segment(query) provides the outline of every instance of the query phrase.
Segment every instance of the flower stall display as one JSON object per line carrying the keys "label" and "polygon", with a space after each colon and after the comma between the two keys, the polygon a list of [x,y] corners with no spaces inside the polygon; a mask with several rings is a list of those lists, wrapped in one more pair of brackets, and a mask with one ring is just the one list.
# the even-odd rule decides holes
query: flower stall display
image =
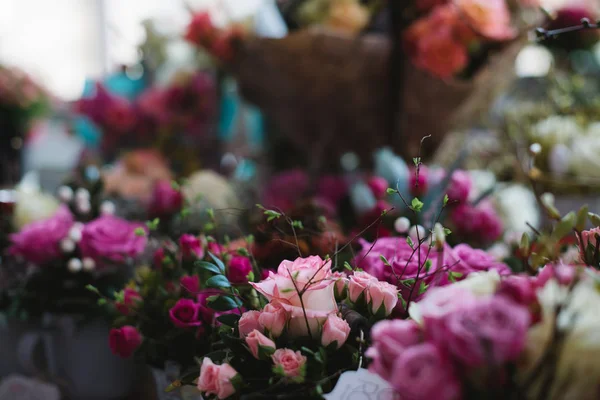
{"label": "flower stall display", "polygon": [[[520,45],[517,39],[521,22],[517,12],[512,14],[507,1],[445,1],[430,5],[414,2],[402,5],[409,20],[404,22],[400,16],[393,22],[405,28],[398,37],[379,34],[355,35],[333,30],[308,28],[297,31],[281,39],[255,38],[235,27],[217,28],[207,12],[196,13],[190,23],[186,36],[188,40],[214,54],[237,79],[241,92],[247,100],[259,106],[275,128],[278,136],[292,145],[290,153],[318,162],[320,171],[336,168],[339,157],[349,151],[357,152],[366,163],[373,150],[383,145],[397,145],[404,155],[416,154],[422,134],[432,134],[438,139],[445,133],[451,121],[475,113],[490,102],[489,96],[498,81],[504,81]],[[395,69],[389,64],[392,47],[403,49],[405,54],[394,58],[399,61]],[[398,125],[401,139],[391,143],[396,133],[390,125]],[[431,118],[425,110],[436,109],[436,118]],[[425,145],[436,145],[439,140],[434,140]],[[393,2],[388,2],[389,7],[396,7]]]}
{"label": "flower stall display", "polygon": [[45,90],[32,80],[30,76],[19,69],[0,65],[0,129],[1,133],[0,138],[0,185],[15,184],[20,179],[21,169],[21,150],[24,144],[25,134],[28,130],[32,119],[43,113],[48,104],[48,95]]}

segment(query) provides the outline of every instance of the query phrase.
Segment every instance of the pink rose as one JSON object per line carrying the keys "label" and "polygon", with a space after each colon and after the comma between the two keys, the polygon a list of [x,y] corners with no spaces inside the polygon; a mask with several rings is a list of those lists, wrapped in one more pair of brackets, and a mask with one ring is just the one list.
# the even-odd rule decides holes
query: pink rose
{"label": "pink rose", "polygon": [[199,276],[195,275],[189,276],[191,275],[187,275],[180,278],[180,285],[188,292],[192,294],[197,294],[200,290],[200,281]]}
{"label": "pink rose", "polygon": [[511,39],[515,37],[517,32],[511,25],[511,15],[506,0],[454,0],[454,3],[458,8],[461,15],[476,32],[489,39],[502,41]]}
{"label": "pink rose", "polygon": [[53,216],[45,220],[33,222],[23,227],[20,232],[10,235],[11,246],[10,253],[21,256],[30,262],[37,264],[44,264],[55,260],[61,257],[60,241],[67,237],[74,222],[74,219],[67,206],[62,205]]}
{"label": "pink rose", "polygon": [[214,255],[218,257],[220,257],[222,255],[223,251],[223,246],[213,241],[209,241],[207,245],[207,250]]}
{"label": "pink rose", "polygon": [[250,259],[246,257],[240,256],[233,256],[230,261],[227,272],[227,276],[230,282],[235,283],[243,284],[248,282],[248,275],[252,270],[252,265]]}
{"label": "pink rose", "polygon": [[388,187],[389,187],[388,183],[386,179],[378,176],[372,176],[367,182],[367,184],[371,190],[376,199],[381,199],[386,196]]}
{"label": "pink rose", "polygon": [[476,300],[475,296],[470,290],[456,286],[451,285],[443,287],[437,287],[429,289],[422,300],[410,304],[409,311],[411,318],[417,322],[425,325],[428,331],[434,331],[439,327],[443,318],[451,312],[456,310],[470,307]]}
{"label": "pink rose", "polygon": [[370,305],[373,314],[377,314],[380,308],[383,306],[385,316],[389,315],[396,306],[398,299],[398,290],[395,286],[388,283],[380,281],[373,276],[365,272],[357,271],[349,279],[348,288],[349,298],[352,302],[356,302],[362,293],[366,305]]}
{"label": "pink rose", "polygon": [[591,246],[595,248],[597,244],[598,240],[596,236],[596,235],[600,235],[600,227],[597,227],[592,229],[583,231],[581,233],[584,250],[584,252],[591,243]]}
{"label": "pink rose", "polygon": [[435,345],[428,343],[424,343],[407,348],[401,352],[395,361],[388,380],[397,392],[401,394],[403,399],[442,400],[456,400],[462,398],[460,382],[454,374],[452,365]]}
{"label": "pink rose", "polygon": [[200,259],[204,258],[204,250],[199,240],[195,235],[185,234],[180,237],[179,242],[180,247],[182,255],[184,259]]}
{"label": "pink rose", "polygon": [[156,183],[153,192],[149,208],[150,215],[160,217],[167,217],[172,215],[181,210],[184,201],[182,193],[180,191],[173,188],[171,182],[163,180]]}
{"label": "pink rose", "polygon": [[255,329],[246,336],[245,340],[250,352],[255,358],[259,359],[260,357],[259,351],[260,347],[266,348],[264,350],[270,351],[271,348],[274,353],[276,346],[274,342],[259,331]]}
{"label": "pink rose", "polygon": [[346,290],[348,282],[349,281],[347,275],[343,272],[335,272],[332,274],[332,278],[335,282],[334,291],[336,300],[341,301],[346,297]]}
{"label": "pink rose", "polygon": [[323,327],[323,330],[321,338],[321,344],[325,347],[329,346],[331,343],[336,342],[336,348],[339,349],[346,341],[349,335],[350,331],[350,327],[348,323],[343,319],[334,314],[330,314],[327,319]]}
{"label": "pink rose", "polygon": [[520,355],[524,348],[530,321],[530,314],[526,308],[502,296],[480,299],[466,307],[457,308],[446,315],[442,321],[443,329],[437,329],[431,333],[432,340],[445,349],[457,359],[469,367],[475,367],[487,365],[491,362],[496,365],[501,365],[506,362],[515,361]]}
{"label": "pink rose", "polygon": [[449,200],[453,202],[462,203],[467,201],[471,192],[472,186],[473,184],[470,176],[468,172],[460,170],[456,170],[452,175],[447,189],[447,193]]}
{"label": "pink rose", "polygon": [[305,366],[307,358],[298,351],[295,352],[290,349],[278,349],[271,357],[276,368],[277,367],[281,367],[285,376],[292,378],[305,376]]}
{"label": "pink rose", "polygon": [[202,362],[200,374],[197,385],[198,390],[209,395],[214,394],[220,399],[225,399],[233,395],[236,391],[232,381],[238,373],[228,364],[216,365],[207,357],[205,357]]}
{"label": "pink rose", "polygon": [[450,251],[452,251],[452,255],[459,263],[452,268],[452,272],[458,272],[463,274],[462,278],[464,278],[473,272],[477,272],[495,270],[501,275],[511,275],[511,270],[506,264],[496,261],[495,258],[483,250],[473,248],[466,244],[460,244]]}
{"label": "pink rose", "polygon": [[[309,330],[314,337],[317,333],[320,324],[324,323],[329,314],[337,312],[337,305],[334,295],[334,281],[330,279],[332,275],[331,268],[331,260],[324,261],[318,256],[313,256],[306,258],[298,258],[294,261],[283,261],[278,268],[277,273],[270,273],[268,278],[258,283],[250,283],[253,287],[270,301],[277,300],[290,315],[289,333],[293,336],[304,336],[309,335]],[[301,300],[299,294],[300,290],[304,292]]]}
{"label": "pink rose", "polygon": [[109,336],[109,345],[112,353],[121,357],[126,358],[130,357],[140,345],[142,341],[142,337],[135,327],[131,326],[124,326],[118,329],[111,329]]}
{"label": "pink rose", "polygon": [[130,315],[131,311],[135,310],[143,301],[143,300],[139,292],[134,289],[126,288],[123,292],[123,301],[114,303],[117,311],[124,315]]}
{"label": "pink rose", "polygon": [[199,326],[202,325],[202,321],[200,320],[199,309],[199,305],[190,299],[180,299],[169,311],[169,315],[171,320],[175,326],[182,328]]}
{"label": "pink rose", "polygon": [[239,333],[241,338],[244,338],[253,331],[256,330],[262,331],[263,329],[262,325],[259,320],[259,316],[262,314],[258,311],[248,311],[243,313],[238,323],[238,327]]}
{"label": "pink rose", "polygon": [[134,257],[139,255],[144,251],[147,241],[147,237],[145,233],[142,235],[138,234],[139,228],[146,232],[145,225],[130,222],[110,215],[104,215],[95,220],[84,225],[81,240],[79,243],[83,258],[88,257],[94,259],[97,263],[106,260],[114,262],[123,262],[126,257]]}
{"label": "pink rose", "polygon": [[420,343],[423,335],[420,328],[414,321],[408,320],[385,320],[376,324],[371,331],[371,337],[373,345],[368,350],[366,355],[373,360],[369,367],[370,371],[378,374],[388,381],[395,361],[404,350],[406,348]]}
{"label": "pink rose", "polygon": [[576,275],[577,271],[575,266],[560,264],[547,264],[538,271],[538,275],[534,279],[535,285],[537,288],[541,288],[545,286],[548,281],[552,279],[557,279],[558,283],[565,286],[571,284]]}
{"label": "pink rose", "polygon": [[502,221],[498,215],[490,201],[484,200],[476,206],[464,203],[459,205],[451,211],[450,218],[455,227],[456,233],[462,236],[466,236],[477,240],[480,242],[492,242],[498,239],[502,235],[503,229]]}
{"label": "pink rose", "polygon": [[284,307],[279,302],[272,302],[267,304],[260,313],[258,320],[261,326],[268,330],[271,335],[276,338],[280,336],[285,328],[289,319],[288,314]]}

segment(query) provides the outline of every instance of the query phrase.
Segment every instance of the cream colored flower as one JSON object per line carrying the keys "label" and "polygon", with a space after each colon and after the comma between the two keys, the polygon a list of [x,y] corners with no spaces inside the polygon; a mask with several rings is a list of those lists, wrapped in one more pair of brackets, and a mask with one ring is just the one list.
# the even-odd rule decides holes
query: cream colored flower
{"label": "cream colored flower", "polygon": [[499,273],[495,270],[485,271],[472,273],[464,280],[454,283],[453,286],[467,289],[472,292],[475,296],[480,297],[491,296],[496,292],[501,279]]}
{"label": "cream colored flower", "polygon": [[51,217],[59,207],[59,203],[55,197],[37,190],[18,189],[16,196],[16,201],[13,218],[13,222],[15,230],[19,231],[26,225],[30,223]]}

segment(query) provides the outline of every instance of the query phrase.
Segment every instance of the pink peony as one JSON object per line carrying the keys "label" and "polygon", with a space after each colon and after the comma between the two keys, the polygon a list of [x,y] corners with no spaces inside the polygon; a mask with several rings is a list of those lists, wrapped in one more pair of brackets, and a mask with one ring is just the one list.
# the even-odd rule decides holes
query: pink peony
{"label": "pink peony", "polygon": [[250,352],[256,359],[260,359],[260,354],[259,350],[261,346],[262,347],[268,350],[271,349],[275,351],[276,347],[275,343],[271,339],[267,338],[264,334],[255,329],[246,336],[245,340]]}
{"label": "pink peony", "polygon": [[447,194],[450,201],[459,203],[463,203],[467,201],[471,192],[472,186],[473,184],[470,176],[468,172],[460,170],[456,170],[452,175],[447,189]]}
{"label": "pink peony", "polygon": [[234,256],[230,260],[227,272],[227,276],[230,282],[235,283],[242,284],[248,282],[248,276],[251,271],[252,273],[252,265],[250,260],[248,257],[240,256]]}
{"label": "pink peony", "polygon": [[238,323],[238,327],[239,333],[241,338],[244,338],[253,331],[258,330],[262,332],[263,328],[259,320],[261,313],[257,311],[248,311],[243,313]]}
{"label": "pink peony", "polygon": [[183,258],[186,259],[200,259],[204,258],[204,250],[199,240],[195,235],[185,234],[180,237],[179,242]]}
{"label": "pink peony", "polygon": [[[309,327],[313,337],[318,331],[319,325],[325,322],[329,314],[337,312],[337,305],[334,294],[335,282],[330,279],[332,275],[331,268],[331,260],[324,261],[318,256],[313,256],[306,258],[298,258],[294,261],[283,261],[279,266],[276,274],[271,272],[268,278],[258,283],[250,283],[253,287],[270,301],[277,300],[290,315],[289,331],[292,336],[304,336],[309,334]],[[299,291],[304,291],[301,302]]]}
{"label": "pink peony", "polygon": [[321,344],[325,347],[329,346],[331,343],[336,342],[336,348],[339,349],[346,341],[350,332],[350,327],[348,323],[343,319],[334,314],[330,314],[324,324],[321,339]]}
{"label": "pink peony", "polygon": [[421,342],[422,334],[420,328],[414,321],[408,320],[386,320],[378,323],[374,326],[371,332],[371,338],[374,345],[368,349],[366,355],[373,360],[369,367],[370,371],[376,373],[386,380],[390,378],[395,361],[407,347],[416,345]]}
{"label": "pink peony", "polygon": [[197,385],[198,390],[209,395],[212,394],[216,395],[218,399],[225,399],[233,395],[236,390],[232,382],[232,381],[238,373],[228,364],[224,364],[218,365],[214,364],[210,358],[205,357],[202,362],[200,374]]}
{"label": "pink peony", "polygon": [[174,325],[181,328],[194,327],[202,325],[202,321],[200,320],[199,309],[199,305],[190,299],[180,299],[169,311],[170,318]]}
{"label": "pink peony", "polygon": [[444,348],[458,360],[470,367],[476,367],[490,364],[501,365],[506,362],[515,361],[520,355],[524,348],[530,321],[530,314],[526,308],[502,296],[480,299],[468,306],[455,308],[441,319],[442,327],[430,332],[432,340],[437,344]]}
{"label": "pink peony", "polygon": [[136,289],[126,288],[123,292],[123,301],[114,303],[116,308],[122,315],[128,315],[138,307],[143,301],[143,299],[139,293]]}
{"label": "pink peony", "polygon": [[21,256],[30,262],[37,264],[44,264],[55,260],[61,257],[60,241],[67,237],[74,222],[74,219],[67,206],[62,205],[53,216],[45,220],[33,222],[23,227],[20,232],[10,235],[11,246],[10,253]]}
{"label": "pink peony", "polygon": [[435,345],[427,342],[404,349],[394,362],[388,381],[403,398],[409,400],[415,399],[430,400],[454,400],[461,399],[461,385],[454,373],[452,365]]}
{"label": "pink peony", "polygon": [[305,371],[304,370],[307,358],[298,351],[295,352],[290,349],[278,349],[271,357],[275,366],[281,368],[285,376],[292,378],[304,376]]}
{"label": "pink peony", "polygon": [[152,216],[163,217],[168,217],[180,211],[183,205],[183,195],[180,191],[173,188],[171,182],[162,180],[156,183],[153,192],[149,208],[150,213]]}
{"label": "pink peony", "polygon": [[140,345],[142,341],[142,337],[135,327],[131,326],[124,326],[118,329],[111,329],[109,336],[109,346],[113,354],[126,358],[130,357]]}
{"label": "pink peony", "polygon": [[[88,257],[94,259],[97,263],[105,260],[116,262],[123,262],[126,257],[134,257],[140,255],[144,250],[147,242],[146,229],[144,225],[127,221],[110,215],[105,215],[83,226],[81,241],[79,243],[83,257]],[[145,233],[140,235],[137,231],[141,229]]]}
{"label": "pink peony", "polygon": [[280,336],[285,328],[289,319],[288,314],[284,307],[279,302],[272,302],[267,304],[260,313],[258,320],[261,326],[269,332],[275,338]]}
{"label": "pink peony", "polygon": [[197,294],[200,290],[200,281],[199,276],[195,275],[189,276],[191,275],[187,275],[180,278],[180,283],[181,287],[185,289],[188,293],[193,294]]}

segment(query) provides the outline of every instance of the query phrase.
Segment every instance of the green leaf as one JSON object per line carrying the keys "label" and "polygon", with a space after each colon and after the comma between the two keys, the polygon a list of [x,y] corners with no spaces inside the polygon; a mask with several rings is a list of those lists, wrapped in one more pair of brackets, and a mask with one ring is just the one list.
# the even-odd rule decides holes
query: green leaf
{"label": "green leaf", "polygon": [[398,192],[396,189],[391,188],[387,188],[386,191],[387,194],[390,195],[394,194]]}
{"label": "green leaf", "polygon": [[241,316],[237,314],[226,314],[218,317],[217,316],[217,320],[223,324],[224,324],[231,327],[235,327]]}
{"label": "green leaf", "polygon": [[324,216],[319,216],[318,219],[319,223],[324,224],[328,223],[327,222],[327,218]]}
{"label": "green leaf", "polygon": [[236,250],[237,254],[238,254],[245,257],[250,257],[250,254],[246,248],[241,247]]}
{"label": "green leaf", "polygon": [[414,245],[413,241],[409,235],[406,239],[407,243],[411,249],[414,249]]}
{"label": "green leaf", "polygon": [[231,296],[223,294],[224,295],[217,295],[208,297],[207,300],[208,307],[216,311],[229,311],[237,308],[241,306],[242,304],[240,300]]}
{"label": "green leaf", "polygon": [[600,216],[594,213],[590,213],[592,212],[588,213],[588,217],[592,224],[599,228],[600,225]]}
{"label": "green leaf", "polygon": [[423,282],[422,280],[420,286],[419,291],[419,295],[421,295],[426,292],[427,288],[428,290],[429,285],[425,284],[424,280]]}
{"label": "green leaf", "polygon": [[576,224],[576,220],[577,216],[574,212],[570,212],[561,219],[556,225],[553,232],[552,231],[552,236],[555,240],[559,240],[563,238],[568,235],[572,231]]}
{"label": "green leaf", "polygon": [[222,272],[217,265],[211,263],[206,261],[196,261],[194,265],[199,267],[204,270],[220,275],[222,274]]}
{"label": "green leaf", "polygon": [[458,272],[450,271],[448,273],[448,277],[451,282],[456,282],[457,278],[459,278],[463,276],[463,274]]}
{"label": "green leaf", "polygon": [[181,217],[185,218],[191,214],[191,209],[186,207],[187,208],[183,208],[180,212]]}
{"label": "green leaf", "polygon": [[380,255],[380,258],[383,263],[387,266],[391,266],[390,264],[384,255]]}
{"label": "green leaf", "polygon": [[250,271],[247,275],[246,277],[249,283],[250,282],[254,282],[255,276],[255,275],[253,271]]}
{"label": "green leaf", "polygon": [[207,287],[214,288],[227,288],[231,287],[231,285],[228,279],[223,275],[215,275],[207,280],[205,283]]}
{"label": "green leaf", "polygon": [[98,295],[101,295],[98,289],[94,286],[90,284],[89,284],[85,286],[86,290],[90,291]]}
{"label": "green leaf", "polygon": [[283,293],[290,293],[295,291],[295,289],[293,288],[288,288],[284,289],[281,289],[280,292]]}
{"label": "green leaf", "polygon": [[427,261],[426,259],[425,266],[425,272],[429,272],[432,265],[432,262],[429,258]]}
{"label": "green leaf", "polygon": [[220,259],[210,252],[208,254],[221,271],[221,273],[225,273],[225,266],[221,259]]}
{"label": "green leaf", "polygon": [[401,283],[402,284],[408,288],[410,288],[415,285],[416,281],[414,278],[412,278],[410,279],[402,280]]}
{"label": "green leaf", "polygon": [[206,211],[207,214],[211,220],[214,220],[215,216],[214,215],[214,210],[211,208],[207,208]]}
{"label": "green leaf", "polygon": [[205,232],[209,232],[214,230],[215,228],[215,224],[211,222],[206,222],[208,223],[204,224],[204,228],[203,226]]}
{"label": "green leaf", "polygon": [[444,228],[444,234],[447,236],[451,234],[453,232],[450,229],[446,228]]}
{"label": "green leaf", "polygon": [[423,208],[424,204],[424,203],[419,200],[419,199],[415,197],[412,201],[411,204],[411,209],[416,212],[421,212]]}
{"label": "green leaf", "polygon": [[99,298],[97,302],[98,305],[101,306],[105,305],[107,304],[107,300],[103,298]]}
{"label": "green leaf", "polygon": [[578,232],[584,231],[587,220],[589,208],[588,205],[583,205],[580,209],[577,214],[577,220],[575,229],[576,228]]}
{"label": "green leaf", "polygon": [[173,180],[172,182],[171,180],[171,185],[172,189],[176,190],[177,191],[181,190],[180,189],[180,185],[177,182]]}
{"label": "green leaf", "polygon": [[275,219],[277,219],[281,217],[281,213],[278,212],[273,210],[265,210],[264,213],[267,217],[267,222],[269,222]]}
{"label": "green leaf", "polygon": [[146,225],[150,231],[154,231],[157,230],[160,222],[160,220],[159,218],[155,218],[154,220],[146,222]]}
{"label": "green leaf", "polygon": [[346,261],[345,261],[343,265],[345,269],[350,270],[348,271],[352,271],[353,270],[350,264]]}
{"label": "green leaf", "polygon": [[449,198],[447,194],[445,194],[443,200],[443,205],[444,207],[448,204]]}
{"label": "green leaf", "polygon": [[145,229],[141,227],[137,227],[134,232],[136,236],[144,236],[146,235],[146,231]]}
{"label": "green leaf", "polygon": [[295,228],[300,230],[304,229],[304,227],[302,221],[297,220],[293,220],[291,225]]}
{"label": "green leaf", "polygon": [[415,167],[419,167],[418,166],[421,162],[421,158],[419,157],[414,157],[413,160],[413,164],[414,162]]}

